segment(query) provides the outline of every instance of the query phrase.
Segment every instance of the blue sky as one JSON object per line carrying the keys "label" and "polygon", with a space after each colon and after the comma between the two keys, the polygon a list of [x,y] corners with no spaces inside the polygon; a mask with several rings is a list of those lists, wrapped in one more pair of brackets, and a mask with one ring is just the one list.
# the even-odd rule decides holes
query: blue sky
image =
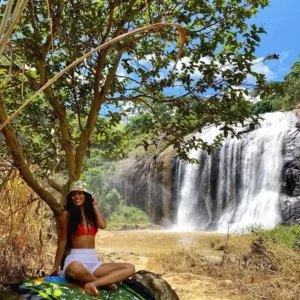
{"label": "blue sky", "polygon": [[289,72],[291,66],[299,59],[298,56],[300,52],[300,0],[271,0],[271,5],[259,12],[257,16],[253,21],[258,25],[263,25],[268,35],[261,35],[261,43],[256,52],[257,57],[263,57],[275,53],[280,54],[280,59],[277,61],[272,61],[266,64],[260,64],[256,67],[265,73],[268,80],[282,80],[285,74]]}
{"label": "blue sky", "polygon": [[[283,80],[285,75],[289,72],[292,65],[299,59],[300,49],[300,0],[270,0],[270,6],[263,9],[258,13],[256,17],[251,19],[249,23],[255,23],[259,26],[263,26],[267,34],[260,35],[261,39],[260,47],[256,49],[257,60],[253,70],[259,73],[264,73],[268,81],[279,81]],[[280,56],[279,60],[277,60],[262,62],[263,58],[271,54],[279,54]],[[150,62],[146,60],[144,62],[140,61],[141,65],[145,64],[149,67]],[[168,72],[166,70],[161,73],[167,76]],[[124,72],[121,67],[119,73],[123,74]],[[197,78],[200,74],[194,74]],[[180,68],[180,61],[177,66]],[[182,58],[183,61],[186,58]],[[149,55],[150,60],[151,55]]]}
{"label": "blue sky", "polygon": [[[255,23],[259,26],[263,26],[267,33],[261,35],[261,41],[260,46],[256,50],[257,61],[262,61],[263,58],[270,54],[274,54],[275,53],[280,55],[280,59],[278,60],[266,62],[260,62],[255,65],[254,71],[265,74],[268,81],[281,81],[290,70],[291,66],[299,59],[300,49],[300,0],[270,0],[270,6],[265,8],[258,13],[257,17],[253,18],[250,23]],[[125,75],[124,71],[121,67],[118,73],[121,75]],[[150,64],[146,60],[144,63]],[[103,109],[105,112],[107,109]]]}

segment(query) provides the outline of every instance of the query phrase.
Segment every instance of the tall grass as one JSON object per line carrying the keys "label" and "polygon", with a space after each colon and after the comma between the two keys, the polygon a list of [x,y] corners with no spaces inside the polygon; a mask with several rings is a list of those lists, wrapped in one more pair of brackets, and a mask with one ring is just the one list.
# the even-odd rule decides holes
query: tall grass
{"label": "tall grass", "polygon": [[50,220],[51,212],[44,202],[39,199],[27,186],[17,174],[17,170],[13,170],[1,183],[0,198],[0,283],[7,282],[16,281],[30,277],[41,276],[51,263],[50,261],[52,253],[49,248],[52,244],[52,236]]}

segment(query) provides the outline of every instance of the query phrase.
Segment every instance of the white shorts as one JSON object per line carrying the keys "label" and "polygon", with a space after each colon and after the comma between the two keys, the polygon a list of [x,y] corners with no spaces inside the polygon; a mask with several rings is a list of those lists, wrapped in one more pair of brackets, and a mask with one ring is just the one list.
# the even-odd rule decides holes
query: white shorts
{"label": "white shorts", "polygon": [[60,274],[61,277],[65,277],[65,273],[67,268],[69,264],[76,261],[81,262],[86,269],[92,274],[102,263],[102,262],[97,256],[97,254],[95,248],[90,248],[92,249],[71,249],[71,250],[70,254],[66,257],[63,270]]}

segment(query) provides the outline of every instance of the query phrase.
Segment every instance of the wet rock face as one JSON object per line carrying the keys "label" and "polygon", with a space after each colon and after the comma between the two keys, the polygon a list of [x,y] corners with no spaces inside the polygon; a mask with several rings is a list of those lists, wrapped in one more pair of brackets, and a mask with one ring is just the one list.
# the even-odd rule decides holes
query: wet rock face
{"label": "wet rock face", "polygon": [[295,127],[290,130],[287,134],[286,140],[283,151],[284,151],[283,184],[280,199],[280,206],[282,214],[283,223],[288,225],[300,223],[300,172],[299,168],[300,164],[300,122],[298,122]]}
{"label": "wet rock face", "polygon": [[300,224],[300,196],[296,197],[290,197],[285,195],[281,195],[280,199],[281,203],[281,209],[283,221],[286,225]]}
{"label": "wet rock face", "polygon": [[284,191],[288,196],[299,196],[300,194],[300,172],[297,168],[299,167],[297,166],[296,165],[293,169],[292,167],[287,169],[286,170],[284,174],[284,181],[283,185]]}
{"label": "wet rock face", "polygon": [[174,185],[177,181],[173,181],[173,175],[172,171],[175,152],[171,146],[164,151],[158,154],[154,154],[150,152],[138,158],[132,157],[119,164],[116,172],[111,180],[111,187],[118,189],[118,190],[124,198],[127,204],[131,204],[144,210],[148,215],[152,223],[163,225],[167,225],[174,217],[176,206],[172,201],[175,201],[173,195]]}

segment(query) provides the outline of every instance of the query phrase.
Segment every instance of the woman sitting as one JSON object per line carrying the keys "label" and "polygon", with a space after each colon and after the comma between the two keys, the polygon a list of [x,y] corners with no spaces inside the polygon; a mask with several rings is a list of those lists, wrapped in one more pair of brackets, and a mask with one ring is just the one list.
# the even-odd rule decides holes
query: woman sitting
{"label": "woman sitting", "polygon": [[116,290],[117,288],[116,283],[130,277],[135,273],[135,269],[134,265],[127,263],[103,263],[97,256],[95,248],[95,238],[98,228],[102,229],[106,229],[106,222],[102,214],[99,209],[96,201],[86,190],[82,181],[74,181],[71,185],[69,194],[67,196],[67,202],[66,209],[60,217],[60,233],[54,266],[48,276],[58,275],[60,266],[66,247],[68,240],[72,246],[70,254],[66,257],[63,269],[60,275],[83,283],[83,287],[86,292],[93,296],[98,296],[98,291],[97,287],[106,286],[111,289]]}

